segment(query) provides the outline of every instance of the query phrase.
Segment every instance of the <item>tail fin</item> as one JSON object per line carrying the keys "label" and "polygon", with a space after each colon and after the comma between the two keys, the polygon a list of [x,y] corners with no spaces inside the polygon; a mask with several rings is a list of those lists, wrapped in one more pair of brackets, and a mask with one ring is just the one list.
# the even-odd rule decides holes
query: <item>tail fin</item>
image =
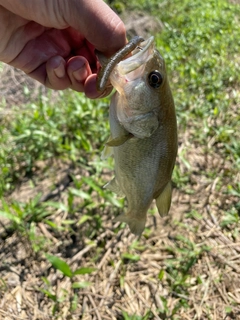
{"label": "tail fin", "polygon": [[146,216],[143,218],[139,219],[135,217],[131,217],[131,213],[126,213],[128,214],[123,214],[119,216],[114,219],[115,222],[119,221],[120,222],[124,222],[128,224],[130,229],[133,234],[140,236],[142,233],[145,227],[146,220]]}

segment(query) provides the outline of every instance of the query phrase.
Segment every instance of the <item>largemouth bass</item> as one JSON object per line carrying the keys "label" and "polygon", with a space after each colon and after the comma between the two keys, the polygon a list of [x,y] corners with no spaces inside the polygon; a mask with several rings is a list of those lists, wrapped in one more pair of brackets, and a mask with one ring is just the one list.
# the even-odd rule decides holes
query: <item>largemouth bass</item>
{"label": "largemouth bass", "polygon": [[[109,60],[98,54],[102,68],[98,78],[98,91],[103,91],[110,83],[116,90],[111,100],[109,117],[110,123],[111,136],[104,149],[104,156],[113,155],[115,164],[115,178],[106,185],[107,188],[121,196],[127,197],[128,211],[119,216],[115,220],[127,223],[132,233],[139,235],[143,232],[146,221],[147,212],[153,200],[156,199],[156,204],[160,215],[164,216],[168,213],[171,203],[171,196],[172,192],[171,179],[177,153],[177,127],[174,102],[169,84],[164,60],[154,46],[154,37],[150,38],[146,41],[139,37],[135,37],[128,44]],[[124,60],[122,59],[131,52],[131,56]]]}

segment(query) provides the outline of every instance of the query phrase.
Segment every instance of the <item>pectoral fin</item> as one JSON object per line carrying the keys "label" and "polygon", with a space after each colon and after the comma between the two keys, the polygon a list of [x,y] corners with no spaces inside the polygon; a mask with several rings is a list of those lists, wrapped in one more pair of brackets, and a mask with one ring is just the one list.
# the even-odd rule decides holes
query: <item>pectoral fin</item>
{"label": "pectoral fin", "polygon": [[115,193],[120,197],[125,197],[125,195],[120,188],[120,187],[117,182],[115,177],[114,179],[113,177],[113,179],[105,185],[104,184],[104,188],[105,188]]}
{"label": "pectoral fin", "polygon": [[123,144],[128,140],[132,138],[134,136],[130,133],[126,134],[128,135],[122,135],[124,136],[117,137],[111,140],[107,141],[106,145],[112,147],[114,147],[119,146]]}
{"label": "pectoral fin", "polygon": [[156,199],[156,204],[158,209],[159,215],[163,217],[167,215],[170,208],[172,195],[172,189],[171,180],[166,186],[160,195]]}
{"label": "pectoral fin", "polygon": [[112,140],[112,136],[110,135],[101,154],[101,160],[104,160],[114,155],[113,148],[109,146],[108,147],[108,142]]}
{"label": "pectoral fin", "polygon": [[113,139],[112,136],[110,136],[106,143],[101,155],[101,160],[104,160],[108,158],[109,157],[114,155],[113,148],[119,146],[123,144],[128,140],[134,136],[130,133],[126,134],[128,135],[122,135],[124,136],[117,137]]}
{"label": "pectoral fin", "polygon": [[113,148],[109,146],[105,146],[101,154],[101,160],[104,160],[114,155],[113,150]]}

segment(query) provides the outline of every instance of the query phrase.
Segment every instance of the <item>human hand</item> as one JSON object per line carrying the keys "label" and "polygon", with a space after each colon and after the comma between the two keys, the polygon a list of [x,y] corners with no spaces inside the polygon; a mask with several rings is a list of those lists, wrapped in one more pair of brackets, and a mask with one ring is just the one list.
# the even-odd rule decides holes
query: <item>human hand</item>
{"label": "human hand", "polygon": [[103,95],[96,90],[97,59],[94,50],[100,51],[106,56],[110,56],[126,44],[126,36],[124,24],[116,14],[101,0],[0,0],[0,61],[4,62],[22,70],[28,75],[52,89],[61,90],[68,88],[84,93],[88,98],[96,98]]}

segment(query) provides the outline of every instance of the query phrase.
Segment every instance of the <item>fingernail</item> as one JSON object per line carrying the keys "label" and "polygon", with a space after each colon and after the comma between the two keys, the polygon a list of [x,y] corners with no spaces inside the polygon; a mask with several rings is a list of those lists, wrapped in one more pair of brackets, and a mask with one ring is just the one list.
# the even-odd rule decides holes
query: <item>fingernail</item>
{"label": "fingernail", "polygon": [[80,68],[73,72],[73,75],[75,79],[79,82],[82,82],[86,80],[84,79],[86,79],[88,75],[88,71],[86,69],[85,64],[84,66]]}
{"label": "fingernail", "polygon": [[65,75],[65,67],[63,62],[61,61],[58,67],[54,69],[54,71],[55,75],[59,78],[63,78]]}

